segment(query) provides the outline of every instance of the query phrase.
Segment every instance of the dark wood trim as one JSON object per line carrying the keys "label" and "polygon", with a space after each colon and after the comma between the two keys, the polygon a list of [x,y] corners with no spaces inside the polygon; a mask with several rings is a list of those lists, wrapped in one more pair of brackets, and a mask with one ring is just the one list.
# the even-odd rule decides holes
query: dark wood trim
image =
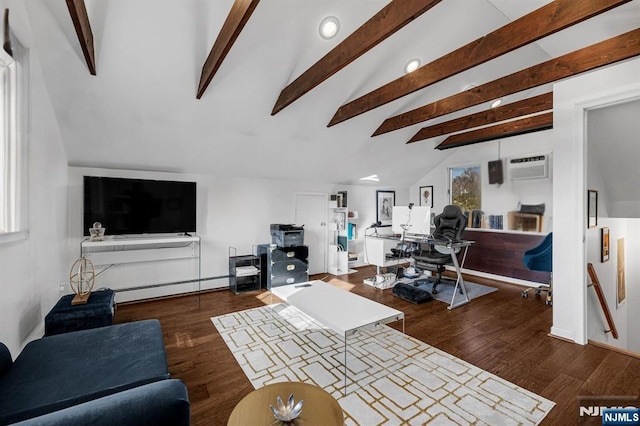
{"label": "dark wood trim", "polygon": [[524,118],[479,129],[461,133],[450,136],[434,148],[441,150],[479,143],[528,133],[550,129],[553,127],[553,112],[533,116]]}
{"label": "dark wood trim", "polygon": [[630,0],[556,0],[468,44],[421,67],[412,73],[399,78],[340,107],[331,120],[329,126],[339,123],[421,89],[528,44],[628,2]]}
{"label": "dark wood trim", "polygon": [[478,113],[472,114],[445,122],[423,128],[414,135],[407,143],[411,143],[468,129],[482,126],[518,117],[553,109],[553,93],[549,92],[540,95],[525,99],[509,104]]}
{"label": "dark wood trim", "polygon": [[255,9],[260,0],[235,0],[233,5],[203,66],[196,98],[200,99],[206,90],[216,72],[219,68]]}
{"label": "dark wood trim", "polygon": [[4,33],[3,48],[6,52],[8,55],[13,56],[10,33],[9,18],[9,10],[7,7],[4,12]]}
{"label": "dark wood trim", "polygon": [[550,83],[607,65],[640,55],[640,29],[636,29],[626,33],[544,62],[484,84],[387,119],[382,124],[372,135],[375,136],[396,130],[496,99],[528,89]]}
{"label": "dark wood trim", "polygon": [[271,114],[274,115],[368,51],[441,1],[442,0],[393,0],[328,53],[282,90],[274,107]]}
{"label": "dark wood trim", "polygon": [[606,349],[612,351],[617,352],[626,356],[634,357],[635,358],[640,360],[640,354],[631,351],[626,349],[603,343],[588,339],[588,344],[592,345]]}
{"label": "dark wood trim", "polygon": [[604,314],[607,324],[611,328],[605,332],[611,332],[612,336],[616,339],[619,337],[615,323],[612,315],[609,309],[604,292],[599,281],[599,279],[595,270],[592,263],[588,263],[587,266],[588,273],[590,277],[592,285],[595,291],[600,305]]}
{"label": "dark wood trim", "polygon": [[96,75],[96,68],[93,36],[84,0],[65,0],[79,41],[79,42],[88,67],[91,75]]}

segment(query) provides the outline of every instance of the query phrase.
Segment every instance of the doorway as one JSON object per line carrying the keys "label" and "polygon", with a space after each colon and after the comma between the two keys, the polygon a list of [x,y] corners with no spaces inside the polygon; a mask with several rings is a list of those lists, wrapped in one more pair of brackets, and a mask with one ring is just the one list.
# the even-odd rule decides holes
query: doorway
{"label": "doorway", "polygon": [[299,193],[295,194],[294,213],[294,222],[299,226],[304,225],[304,243],[309,249],[309,274],[312,275],[326,272],[326,254],[327,250],[326,239],[326,226],[328,210],[328,194],[322,193]]}
{"label": "doorway", "polygon": [[[637,258],[640,251],[640,188],[637,184],[637,136],[640,132],[640,122],[636,119],[640,113],[640,98],[636,97],[586,109],[586,132],[585,145],[586,151],[585,180],[589,195],[588,207],[593,208],[589,215],[585,236],[585,258],[596,277],[589,282],[598,281],[602,292],[597,298],[594,290],[587,290],[587,335],[590,343],[621,349],[626,353],[640,354],[640,337],[633,327],[640,319],[640,265],[629,260]],[[603,298],[604,307],[599,304],[599,297]]]}

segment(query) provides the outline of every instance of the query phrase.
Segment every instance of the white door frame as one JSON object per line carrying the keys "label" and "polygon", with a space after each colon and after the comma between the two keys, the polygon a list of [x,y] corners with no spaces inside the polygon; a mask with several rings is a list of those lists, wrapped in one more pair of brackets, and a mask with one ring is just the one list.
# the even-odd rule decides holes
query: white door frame
{"label": "white door frame", "polygon": [[625,101],[640,96],[640,85],[636,79],[640,59],[635,59],[562,82],[554,84],[554,139],[553,194],[554,241],[553,245],[554,295],[552,335],[568,339],[583,345],[588,342],[587,325],[587,280],[586,264],[587,260],[586,245],[586,192],[587,188],[586,167],[586,110]]}

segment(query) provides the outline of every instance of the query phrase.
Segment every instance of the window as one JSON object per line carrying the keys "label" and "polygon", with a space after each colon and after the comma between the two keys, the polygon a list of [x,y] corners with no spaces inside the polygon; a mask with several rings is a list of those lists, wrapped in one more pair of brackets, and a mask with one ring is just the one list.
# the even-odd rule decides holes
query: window
{"label": "window", "polygon": [[481,169],[478,164],[473,166],[457,167],[448,169],[450,173],[449,180],[450,194],[451,198],[449,203],[460,206],[463,211],[467,212],[481,208]]}
{"label": "window", "polygon": [[18,135],[17,106],[17,65],[13,58],[2,49],[0,49],[0,236],[17,232],[21,230],[21,201],[20,197],[22,149]]}

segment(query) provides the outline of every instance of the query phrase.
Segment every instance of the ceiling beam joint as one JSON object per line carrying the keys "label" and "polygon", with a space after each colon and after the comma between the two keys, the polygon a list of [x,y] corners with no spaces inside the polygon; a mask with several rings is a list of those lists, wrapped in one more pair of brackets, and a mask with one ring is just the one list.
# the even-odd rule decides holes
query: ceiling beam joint
{"label": "ceiling beam joint", "polygon": [[93,35],[84,0],[65,0],[76,32],[83,54],[91,75],[96,75],[96,67]]}
{"label": "ceiling beam joint", "polygon": [[235,0],[229,13],[203,66],[196,96],[197,100],[201,98],[235,42],[257,6],[260,0]]}

